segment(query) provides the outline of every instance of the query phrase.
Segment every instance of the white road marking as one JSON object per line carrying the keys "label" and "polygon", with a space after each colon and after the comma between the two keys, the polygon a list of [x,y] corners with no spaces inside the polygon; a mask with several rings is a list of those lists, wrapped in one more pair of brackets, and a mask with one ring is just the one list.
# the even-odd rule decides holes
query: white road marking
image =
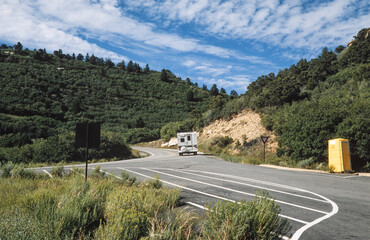
{"label": "white road marking", "polygon": [[[219,196],[211,194],[197,190],[180,185],[169,182],[168,181],[160,180],[161,182],[180,188],[190,191],[194,192],[207,196],[223,200],[231,202],[237,202],[237,201]],[[126,171],[131,172],[138,175],[151,179],[155,179],[155,178],[135,171],[119,167],[117,168]],[[284,215],[279,214],[280,217],[286,218],[291,220],[296,221],[300,223],[306,223],[308,222]]]}
{"label": "white road marking", "polygon": [[49,175],[50,178],[52,178],[52,176],[47,170],[43,170],[43,172],[44,172],[48,175]]}
{"label": "white road marking", "polygon": [[[216,195],[210,194],[193,189],[183,186],[166,181],[162,180],[160,180],[160,181],[169,185],[171,185],[180,188],[190,191],[194,192],[211,197],[216,198],[223,200],[234,202],[236,201],[222,197]],[[147,175],[139,173],[138,172],[123,168],[118,167],[118,169],[120,169],[126,171],[131,172],[138,175],[151,179],[156,179],[153,177],[151,177]]]}
{"label": "white road marking", "polygon": [[114,174],[101,170],[99,171],[102,172],[106,174],[110,175],[118,179],[122,180],[122,178],[117,176]]}
{"label": "white road marking", "polygon": [[356,175],[350,175],[340,176],[327,174],[315,173],[310,172],[307,174],[313,175],[317,175],[325,177],[338,178],[344,179],[353,178],[360,177]]}
{"label": "white road marking", "polygon": [[[145,168],[141,168],[141,169],[154,172],[173,177],[197,183],[210,186],[221,189],[234,192],[245,195],[250,196],[255,196],[255,194],[245,192],[229,188],[220,186],[213,184],[208,183],[187,178],[178,176],[171,174],[166,173],[159,171],[154,170]],[[270,198],[267,199],[272,200],[273,200],[276,202],[287,205],[303,209],[324,214],[330,214],[327,212],[323,211],[307,207],[300,205],[287,202],[279,200],[275,200]]]}
{"label": "white road marking", "polygon": [[208,211],[209,209],[199,204],[198,204],[191,202],[185,202],[188,204],[196,207],[201,209],[206,210]]}
{"label": "white road marking", "polygon": [[[327,201],[319,199],[306,196],[292,193],[282,191],[278,190],[250,184],[239,182],[234,181],[225,179],[217,178],[204,175],[200,175],[198,174],[192,173],[185,171],[175,170],[177,169],[160,168],[162,169],[179,172],[182,173],[198,176],[211,179],[227,182],[248,186],[269,191],[276,192],[284,194],[293,196],[307,199],[321,202],[328,203]],[[156,169],[161,169],[159,168],[153,168]]]}
{"label": "white road marking", "polygon": [[275,187],[287,189],[301,192],[305,192],[307,191],[299,188],[298,188],[280,184],[259,180],[248,178],[231,175],[226,174],[216,173],[204,171],[191,170],[187,169],[183,171],[197,172],[200,173],[204,173],[213,175],[226,177],[240,180],[252,182],[258,183],[271,186],[275,186]]}
{"label": "white road marking", "polygon": [[[304,224],[308,224],[308,222],[295,218],[280,214],[279,215],[279,216],[284,218],[288,219]],[[209,209],[201,205],[191,202],[185,202],[188,204],[196,207],[201,209],[209,211]]]}

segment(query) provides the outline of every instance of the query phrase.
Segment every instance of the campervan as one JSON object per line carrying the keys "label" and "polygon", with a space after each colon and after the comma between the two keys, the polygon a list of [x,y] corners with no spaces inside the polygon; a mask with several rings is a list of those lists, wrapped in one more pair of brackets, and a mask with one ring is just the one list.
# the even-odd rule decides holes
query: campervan
{"label": "campervan", "polygon": [[197,136],[196,132],[182,132],[184,133],[179,133],[177,134],[178,142],[178,152],[181,157],[184,153],[192,153],[197,156],[198,148],[197,140]]}

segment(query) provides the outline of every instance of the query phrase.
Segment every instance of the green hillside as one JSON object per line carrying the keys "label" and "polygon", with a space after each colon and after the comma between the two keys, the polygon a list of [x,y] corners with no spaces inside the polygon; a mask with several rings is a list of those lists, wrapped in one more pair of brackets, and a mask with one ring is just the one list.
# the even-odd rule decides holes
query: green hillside
{"label": "green hillside", "polygon": [[238,98],[223,104],[221,108],[208,113],[216,118],[227,118],[245,108],[255,109],[262,115],[264,124],[269,130],[273,130],[278,137],[279,148],[277,152],[277,156],[288,156],[296,162],[301,162],[309,165],[327,161],[327,144],[329,139],[342,137],[349,139],[351,146],[352,166],[356,169],[370,169],[370,46],[370,28],[359,31],[350,47],[338,46],[334,52],[324,48],[318,57],[309,61],[302,59],[298,63],[278,72],[278,74],[271,73],[260,77],[249,85],[246,93]]}
{"label": "green hillside", "polygon": [[208,105],[210,94],[208,90],[199,88],[188,79],[185,81],[177,77],[167,70],[160,72],[150,70],[148,64],[144,69],[138,64],[131,61],[126,64],[122,61],[116,65],[110,60],[89,56],[63,54],[62,50],[49,54],[42,49],[32,51],[25,49],[19,43],[11,47],[1,44],[0,57],[0,147],[6,148],[19,147],[34,143],[36,139],[45,139],[74,131],[76,122],[84,122],[88,121],[101,122],[103,131],[119,133],[129,143],[158,139],[161,127],[170,121],[180,121],[188,118],[193,110],[204,112]]}

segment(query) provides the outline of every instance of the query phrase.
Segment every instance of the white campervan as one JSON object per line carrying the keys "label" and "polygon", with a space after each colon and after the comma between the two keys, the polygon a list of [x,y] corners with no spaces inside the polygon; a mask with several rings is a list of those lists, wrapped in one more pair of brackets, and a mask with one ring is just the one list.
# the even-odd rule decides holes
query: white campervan
{"label": "white campervan", "polygon": [[185,153],[192,153],[195,155],[197,155],[198,150],[197,137],[196,132],[186,132],[182,133],[178,133],[177,135],[178,141],[178,151],[180,156],[181,156]]}

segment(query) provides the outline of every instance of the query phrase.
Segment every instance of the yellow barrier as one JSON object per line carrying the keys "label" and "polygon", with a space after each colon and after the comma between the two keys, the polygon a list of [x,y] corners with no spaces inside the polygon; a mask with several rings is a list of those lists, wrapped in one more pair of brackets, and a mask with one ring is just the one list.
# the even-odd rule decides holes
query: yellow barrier
{"label": "yellow barrier", "polygon": [[329,168],[334,172],[338,172],[351,171],[352,169],[351,165],[350,150],[350,145],[348,140],[346,139],[339,138],[337,139],[332,139],[328,141],[328,148]]}

